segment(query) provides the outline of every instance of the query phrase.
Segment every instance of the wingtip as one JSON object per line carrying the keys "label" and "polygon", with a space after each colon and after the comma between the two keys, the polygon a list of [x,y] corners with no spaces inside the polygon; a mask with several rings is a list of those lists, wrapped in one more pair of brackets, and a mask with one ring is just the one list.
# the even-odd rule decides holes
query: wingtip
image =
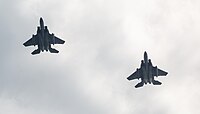
{"label": "wingtip", "polygon": [[27,45],[24,43],[23,44],[26,48]]}
{"label": "wingtip", "polygon": [[127,80],[131,81],[129,80],[131,80],[130,77],[131,76],[127,77]]}

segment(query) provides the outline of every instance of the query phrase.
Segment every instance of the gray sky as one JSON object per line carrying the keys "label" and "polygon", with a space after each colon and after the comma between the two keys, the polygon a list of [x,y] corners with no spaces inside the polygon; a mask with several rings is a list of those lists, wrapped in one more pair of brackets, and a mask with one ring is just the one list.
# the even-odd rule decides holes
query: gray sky
{"label": "gray sky", "polygon": [[[0,22],[1,40],[0,93],[0,113],[3,114],[134,114],[199,114],[200,98],[199,80],[200,66],[200,45],[200,1],[196,0],[148,0],[144,1],[132,0],[51,0],[19,0],[15,1],[11,0],[0,0],[0,13],[1,17]],[[36,29],[39,24],[39,17],[43,18],[50,31],[67,42],[63,45],[53,46],[61,52],[58,54],[42,53],[32,57],[31,53],[36,47],[25,48],[22,44],[29,39],[32,35],[36,33]],[[131,82],[125,79],[139,67],[144,51],[147,51],[154,65],[158,65],[158,67],[169,72],[168,76],[158,78],[163,84],[160,86],[147,85],[139,89],[133,88],[139,81],[136,80]]]}

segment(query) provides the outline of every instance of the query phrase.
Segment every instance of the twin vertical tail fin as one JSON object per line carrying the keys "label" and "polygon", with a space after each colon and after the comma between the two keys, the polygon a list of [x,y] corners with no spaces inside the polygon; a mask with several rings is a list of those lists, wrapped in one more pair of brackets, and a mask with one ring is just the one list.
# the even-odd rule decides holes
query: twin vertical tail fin
{"label": "twin vertical tail fin", "polygon": [[139,83],[134,87],[137,88],[142,87],[144,84],[145,83],[141,82]]}
{"label": "twin vertical tail fin", "polygon": [[52,53],[58,53],[59,51],[53,48],[49,48],[49,51]]}
{"label": "twin vertical tail fin", "polygon": [[34,50],[31,54],[33,55],[38,54],[40,53],[40,49],[38,49]]}
{"label": "twin vertical tail fin", "polygon": [[158,81],[154,80],[152,83],[154,84],[152,85],[161,85],[162,83]]}

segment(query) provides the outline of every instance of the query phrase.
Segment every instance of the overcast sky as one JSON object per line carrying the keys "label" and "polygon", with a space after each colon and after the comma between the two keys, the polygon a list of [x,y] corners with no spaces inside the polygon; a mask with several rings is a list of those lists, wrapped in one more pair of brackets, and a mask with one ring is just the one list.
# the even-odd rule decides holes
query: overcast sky
{"label": "overcast sky", "polygon": [[[0,114],[199,114],[200,98],[200,58],[200,0],[98,0],[0,0],[0,26],[1,40],[0,51],[1,55],[0,60],[1,64],[0,69]],[[63,45],[53,46],[60,51],[57,55],[46,52],[33,56],[30,53],[38,47],[24,47],[22,44],[30,38],[36,31],[41,16],[51,32],[56,35],[67,42]],[[133,88],[140,80],[129,81],[125,79],[139,67],[144,51],[147,51],[148,55],[152,60],[153,65],[170,73],[165,77],[160,77],[157,79],[163,83],[161,86],[147,85],[138,89]]]}

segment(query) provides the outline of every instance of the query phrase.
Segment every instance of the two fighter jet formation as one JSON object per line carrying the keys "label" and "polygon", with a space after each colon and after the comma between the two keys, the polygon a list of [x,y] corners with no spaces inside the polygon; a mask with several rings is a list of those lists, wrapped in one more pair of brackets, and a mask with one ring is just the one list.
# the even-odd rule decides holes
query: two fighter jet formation
{"label": "two fighter jet formation", "polygon": [[[37,27],[37,33],[36,35],[32,35],[32,38],[27,41],[23,44],[25,47],[29,46],[33,46],[37,45],[38,47],[39,48],[35,50],[31,53],[32,55],[39,54],[42,50],[42,53],[45,49],[45,51],[49,51],[52,53],[58,53],[59,51],[51,47],[51,44],[64,44],[65,42],[66,41],[62,40],[54,35],[53,33],[51,34],[50,34],[48,29],[47,26],[44,26],[44,22],[42,18],[40,18],[40,26]],[[148,59],[148,57],[146,51],[144,53],[144,60],[141,61],[141,63],[140,68],[137,68],[137,70],[127,78],[128,80],[141,79],[141,82],[136,85],[135,88],[137,88],[141,87],[145,84],[149,83],[149,84],[153,83],[153,85],[161,85],[162,83],[154,79],[155,75],[156,77],[161,76],[166,76],[168,73],[164,71],[157,68],[157,66],[154,67],[152,64],[151,59]]]}

